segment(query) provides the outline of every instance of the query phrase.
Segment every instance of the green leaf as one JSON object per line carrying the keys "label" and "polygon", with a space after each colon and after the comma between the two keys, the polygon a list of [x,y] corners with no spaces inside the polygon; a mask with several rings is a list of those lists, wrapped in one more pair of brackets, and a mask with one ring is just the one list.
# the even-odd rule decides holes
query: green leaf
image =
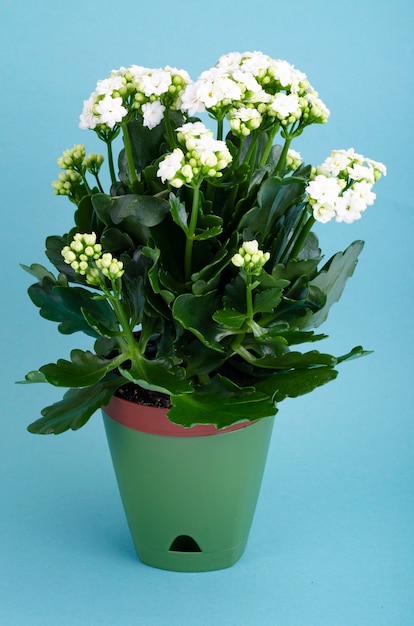
{"label": "green leaf", "polygon": [[87,387],[93,385],[101,380],[108,373],[122,363],[126,358],[122,355],[118,356],[113,359],[109,360],[96,355],[89,351],[83,351],[79,349],[74,349],[70,353],[71,361],[59,359],[56,364],[52,363],[45,365],[40,368],[40,372],[43,373],[48,382],[56,386],[69,387]]}
{"label": "green leaf", "polygon": [[151,360],[143,357],[135,359],[130,369],[127,370],[120,367],[119,370],[124,377],[134,383],[146,389],[158,391],[167,394],[184,394],[189,393],[192,389],[191,383],[184,378],[185,374],[185,370],[175,364],[169,358],[159,358]]}
{"label": "green leaf", "polygon": [[35,370],[36,371],[31,371],[26,374],[25,379],[24,381],[18,381],[18,384],[39,383],[44,383],[48,382],[43,373]]}
{"label": "green leaf", "polygon": [[193,237],[194,240],[202,241],[216,237],[222,232],[222,227],[220,226],[213,226],[200,231],[197,230],[197,235],[196,233]]}
{"label": "green leaf", "polygon": [[20,264],[21,267],[30,274],[36,277],[40,282],[46,277],[52,282],[56,282],[54,275],[48,270],[40,264],[33,264],[29,266],[23,265],[25,264]]}
{"label": "green leaf", "polygon": [[[138,117],[128,122],[128,129],[135,167],[139,173],[148,165],[160,156],[160,149],[165,131],[165,123],[163,119],[159,125],[152,129],[143,126],[142,117]],[[124,150],[120,155],[121,180],[123,178],[122,174],[129,171]],[[180,119],[177,126],[181,125],[182,117],[176,119]]]}
{"label": "green leaf", "polygon": [[103,324],[109,329],[114,331],[118,328],[116,319],[110,305],[104,300],[95,300],[95,294],[81,287],[62,287],[45,275],[42,281],[31,286],[28,291],[30,297],[34,304],[39,307],[41,316],[51,321],[60,322],[58,329],[63,335],[81,331],[93,337],[97,337],[98,333],[86,321],[83,311],[86,310],[93,319]]}
{"label": "green leaf", "polygon": [[121,253],[124,253],[129,250],[130,250],[132,254],[136,247],[129,234],[118,228],[112,227],[107,227],[104,231],[101,237],[100,242],[104,250],[110,252],[116,256]]}
{"label": "green leaf", "polygon": [[337,377],[338,372],[330,367],[319,367],[319,368],[295,370],[287,372],[282,372],[263,379],[255,385],[257,390],[272,396],[275,402],[282,402],[286,397],[295,398],[310,392],[316,388],[329,382]]}
{"label": "green leaf", "polygon": [[338,363],[350,360],[371,354],[372,354],[373,350],[365,350],[360,346],[356,346],[348,353],[337,358]]}
{"label": "green leaf", "polygon": [[343,292],[347,279],[352,276],[356,266],[358,257],[364,246],[364,241],[354,241],[345,251],[335,254],[321,270],[315,278],[310,282],[310,286],[318,287],[327,297],[325,305],[307,320],[306,327],[317,327],[325,321],[332,305],[339,300]]}
{"label": "green leaf", "polygon": [[184,203],[180,201],[181,200],[171,193],[169,198],[171,215],[175,223],[187,234],[188,232],[188,215]]}
{"label": "green leaf", "polygon": [[164,199],[151,196],[127,194],[127,195],[110,198],[111,204],[111,217],[115,225],[120,224],[126,218],[141,226],[152,227],[160,223],[164,218],[170,209],[169,203]]}
{"label": "green leaf", "polygon": [[109,377],[92,386],[81,389],[71,389],[65,393],[63,399],[54,404],[43,409],[42,412],[43,417],[37,420],[28,426],[29,432],[37,434],[59,434],[69,429],[76,430],[80,428],[85,424],[95,411],[108,404],[115,391],[126,381],[118,376],[116,377]]}
{"label": "green leaf", "polygon": [[297,370],[327,366],[334,367],[338,362],[335,356],[328,354],[321,353],[315,350],[313,350],[305,353],[297,352],[289,352],[279,356],[270,354],[257,359],[254,364],[257,367],[288,371],[292,369]]}
{"label": "green leaf", "polygon": [[95,233],[98,229],[98,235],[101,229],[96,228],[97,224],[95,223],[93,228],[92,224],[94,213],[91,196],[87,195],[82,198],[74,215],[75,222],[78,232],[84,233],[94,231]]}
{"label": "green leaf", "polygon": [[229,329],[237,331],[242,327],[246,320],[246,315],[234,309],[223,309],[215,312],[212,317],[216,322]]}
{"label": "green leaf", "polygon": [[213,319],[213,314],[217,311],[218,305],[217,299],[214,291],[203,295],[183,294],[177,297],[174,302],[172,311],[175,319],[182,324],[185,329],[190,331],[196,336],[208,347],[214,350],[222,351],[223,349],[219,342],[227,333],[221,329]]}
{"label": "green leaf", "polygon": [[208,383],[197,388],[194,393],[181,396],[172,395],[171,399],[173,406],[167,417],[173,422],[188,427],[198,424],[214,424],[219,429],[227,427],[235,423],[248,420],[249,421],[274,415],[276,411],[275,403],[267,393],[260,392],[253,387],[240,387],[227,378],[217,374]]}
{"label": "green leaf", "polygon": [[66,244],[67,246],[67,237],[55,236],[49,236],[46,240],[46,254],[48,258],[58,270],[69,278],[73,282],[82,282],[78,274],[72,269],[70,265],[66,264],[62,256],[61,251]]}
{"label": "green leaf", "polygon": [[282,298],[282,289],[278,287],[274,287],[272,288],[266,289],[257,293],[254,298],[254,313],[268,313],[272,312],[278,305]]}
{"label": "green leaf", "polygon": [[[142,253],[147,257],[148,257],[153,261],[152,265],[148,271],[148,276],[152,289],[155,294],[159,294],[162,298],[166,304],[171,304],[174,299],[174,294],[169,290],[163,289],[160,283],[160,261],[161,253],[159,249],[155,248],[146,247],[142,249]],[[147,296],[148,299],[148,293]]]}

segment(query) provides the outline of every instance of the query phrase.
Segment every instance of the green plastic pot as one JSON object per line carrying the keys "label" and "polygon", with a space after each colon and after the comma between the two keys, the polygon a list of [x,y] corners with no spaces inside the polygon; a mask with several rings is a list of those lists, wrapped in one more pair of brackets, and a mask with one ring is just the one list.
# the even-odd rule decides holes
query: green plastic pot
{"label": "green plastic pot", "polygon": [[245,549],[256,506],[262,480],[274,419],[270,417],[254,422],[247,422],[219,431],[213,426],[196,426],[189,429],[171,423],[166,416],[167,410],[141,406],[116,397],[102,411],[109,446],[120,493],[128,524],[139,559],[145,564],[162,569],[187,572],[211,571],[230,567],[241,557]]}

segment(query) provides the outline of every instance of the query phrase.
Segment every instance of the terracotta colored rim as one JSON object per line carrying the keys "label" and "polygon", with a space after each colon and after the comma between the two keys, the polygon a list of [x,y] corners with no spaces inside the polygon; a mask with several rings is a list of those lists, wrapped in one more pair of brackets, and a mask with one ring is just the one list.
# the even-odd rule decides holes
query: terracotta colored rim
{"label": "terracotta colored rim", "polygon": [[186,428],[178,424],[172,423],[167,417],[168,409],[152,407],[137,404],[115,396],[114,395],[108,405],[102,408],[105,414],[118,423],[130,428],[144,433],[178,437],[195,437],[215,435],[230,432],[244,428],[254,423],[247,421],[235,424],[227,428],[218,430],[214,425],[197,425],[190,428]]}

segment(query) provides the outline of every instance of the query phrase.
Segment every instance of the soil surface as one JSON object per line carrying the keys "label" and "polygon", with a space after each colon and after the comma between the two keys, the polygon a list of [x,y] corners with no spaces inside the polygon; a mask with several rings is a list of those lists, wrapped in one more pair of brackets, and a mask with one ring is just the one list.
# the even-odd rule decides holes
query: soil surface
{"label": "soil surface", "polygon": [[148,406],[166,408],[171,408],[170,396],[154,391],[144,389],[132,383],[127,383],[121,387],[116,391],[115,395],[131,402]]}

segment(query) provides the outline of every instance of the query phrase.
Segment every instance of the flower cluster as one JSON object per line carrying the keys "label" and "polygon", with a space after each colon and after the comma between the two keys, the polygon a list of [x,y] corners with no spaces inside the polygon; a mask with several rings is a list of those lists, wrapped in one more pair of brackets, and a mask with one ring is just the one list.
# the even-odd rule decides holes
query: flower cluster
{"label": "flower cluster", "polygon": [[270,253],[261,251],[257,240],[253,240],[249,241],[245,241],[239,249],[237,253],[232,257],[232,263],[237,267],[241,268],[246,274],[255,275],[260,275],[265,264],[270,259]]}
{"label": "flower cluster", "polygon": [[310,84],[305,75],[286,61],[273,59],[260,52],[246,52],[244,53],[232,53],[221,56],[213,68],[202,73],[197,81],[188,85],[182,95],[182,109],[191,115],[206,110],[218,119],[228,118],[233,133],[241,137],[249,135],[252,131],[275,122],[283,126],[294,125],[297,133],[301,132],[306,125],[326,122],[329,116],[329,111]]}
{"label": "flower cluster", "polygon": [[202,122],[186,123],[177,129],[177,140],[181,147],[176,148],[160,161],[157,173],[163,183],[167,181],[174,187],[178,188],[184,185],[190,185],[198,184],[201,179],[218,178],[222,176],[222,170],[233,160],[228,148],[224,141],[214,139],[211,131],[207,129]]}
{"label": "flower cluster", "polygon": [[360,218],[367,206],[372,205],[376,197],[372,189],[374,184],[382,175],[386,175],[386,168],[383,164],[358,154],[352,148],[347,150],[334,150],[324,163],[314,169],[312,179],[306,188],[314,218],[318,221],[325,223],[335,218],[337,222],[351,223]]}
{"label": "flower cluster", "polygon": [[95,89],[90,96],[84,103],[82,112],[80,116],[80,127],[86,129],[94,129],[104,135],[113,130],[126,119],[129,113],[137,112],[143,116],[143,125],[151,129],[158,125],[162,119],[165,109],[176,110],[181,106],[181,95],[190,80],[188,73],[184,70],[180,70],[168,66],[163,69],[151,69],[136,65],[127,68],[123,67],[112,71],[109,77],[98,81]]}
{"label": "flower cluster", "polygon": [[63,248],[61,252],[64,259],[65,263],[69,264],[76,273],[85,277],[88,284],[97,286],[101,284],[101,274],[105,277],[113,281],[119,278],[123,275],[123,263],[112,257],[111,253],[102,253],[102,248],[101,244],[97,243],[96,233],[76,233],[71,243]]}
{"label": "flower cluster", "polygon": [[62,156],[57,159],[58,166],[64,171],[60,172],[58,180],[51,182],[56,195],[66,195],[72,200],[76,201],[77,192],[80,185],[84,184],[88,190],[88,186],[85,177],[87,170],[97,178],[104,159],[102,154],[92,153],[86,156],[85,146],[82,144],[75,144],[73,148],[65,150]]}

